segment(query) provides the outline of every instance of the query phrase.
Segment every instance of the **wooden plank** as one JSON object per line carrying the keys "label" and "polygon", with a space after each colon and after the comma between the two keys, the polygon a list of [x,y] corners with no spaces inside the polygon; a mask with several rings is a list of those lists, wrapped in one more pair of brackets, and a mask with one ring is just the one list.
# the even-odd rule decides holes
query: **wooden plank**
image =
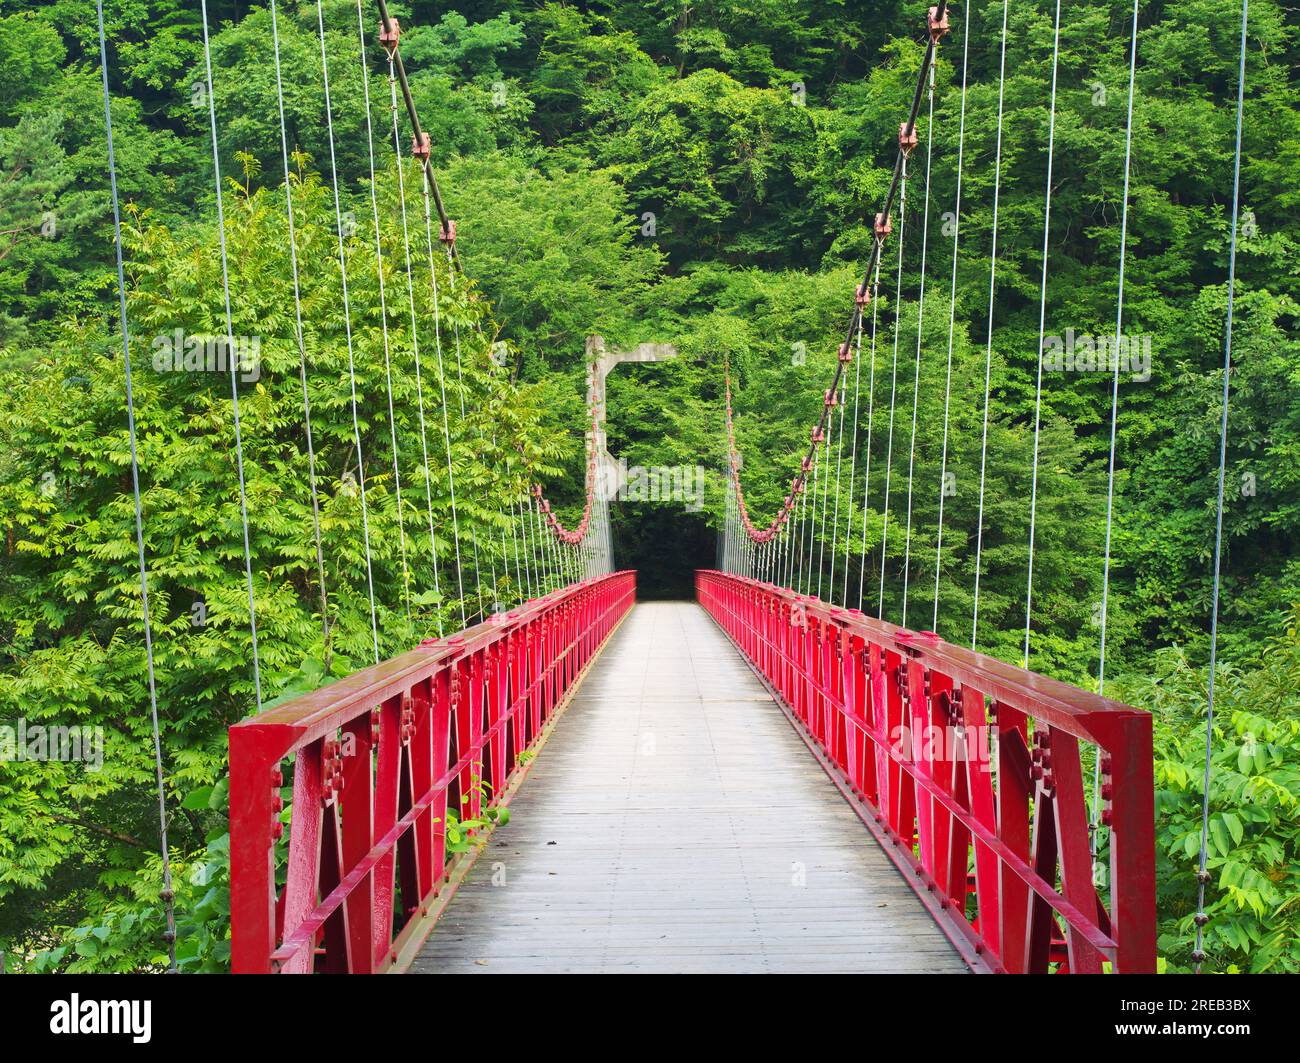
{"label": "wooden plank", "polygon": [[636,607],[585,680],[512,801],[512,821],[493,836],[409,969],[413,972],[961,972],[964,963],[817,764],[763,687],[702,610],[692,603],[644,603]]}

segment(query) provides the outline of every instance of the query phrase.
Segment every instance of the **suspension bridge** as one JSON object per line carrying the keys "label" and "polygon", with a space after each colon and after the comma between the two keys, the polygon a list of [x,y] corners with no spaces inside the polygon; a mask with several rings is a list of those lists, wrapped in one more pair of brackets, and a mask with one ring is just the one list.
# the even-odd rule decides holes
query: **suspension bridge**
{"label": "suspension bridge", "polygon": [[[462,533],[449,421],[467,416],[460,333],[482,327],[441,310],[455,295],[461,259],[401,57],[401,27],[379,0],[376,21],[357,4],[357,33],[367,101],[371,58],[386,66],[393,127],[377,136],[366,111],[379,298],[409,318],[421,450],[416,483],[447,490],[451,521],[437,528],[429,496],[426,529],[398,527],[405,592],[422,535],[460,624],[382,660],[367,514],[367,467],[352,358],[358,330],[338,173],[324,19],[317,5],[354,447],[374,662],[335,683],[264,708],[237,375],[231,384],[256,711],[229,729],[232,969],[239,972],[823,970],[973,972],[1139,972],[1155,970],[1154,790],[1150,715],[1105,697],[1106,606],[1102,607],[1098,694],[979,653],[974,632],[969,648],[884,619],[884,563],[874,616],[863,564],[854,587],[845,557],[868,530],[840,511],[841,483],[870,500],[873,474],[883,478],[886,535],[891,478],[905,467],[895,413],[900,327],[894,323],[889,411],[875,409],[881,272],[891,242],[898,250],[896,306],[901,298],[909,173],[924,153],[921,301],[924,297],[936,58],[956,11],[943,1],[926,14],[925,52],[867,261],[807,445],[781,505],[766,525],[753,520],[742,484],[730,367],[723,382],[729,489],[715,568],[697,572],[695,603],[636,603],[636,573],[616,569],[603,476],[604,403],[589,399],[584,503],[567,528],[538,480],[522,475],[509,497],[475,501],[502,514],[499,552]],[[166,877],[167,823],[132,389],[132,358],[102,7],[99,38],[117,238],[121,330]],[[270,5],[303,410],[320,595],[326,592],[293,197],[276,5]],[[376,187],[376,143],[391,142],[399,183],[413,164],[419,191],[400,186],[401,255],[386,275]],[[204,43],[227,339],[235,349],[214,81],[204,8]],[[1060,8],[1057,2],[1049,104],[1039,348],[1044,339]],[[1121,329],[1138,11],[1133,5],[1116,325]],[[1030,663],[1041,370],[1035,412],[1024,662]],[[995,314],[1002,101],[999,95],[988,316]],[[989,377],[986,369],[973,628],[978,627]],[[911,554],[915,402],[907,458],[906,550]],[[944,514],[940,489],[932,625],[937,628]],[[889,432],[886,469],[871,468],[872,432]],[[395,414],[388,326],[382,334],[389,417]],[[968,10],[961,34],[961,122],[964,135]],[[497,570],[481,571],[487,556],[517,593],[501,603]],[[955,218],[961,218],[963,140],[959,134]],[[394,426],[391,471],[399,493],[402,468]],[[952,301],[955,297],[960,227],[952,232]],[[1112,491],[1108,497],[1105,572],[1109,581]],[[1000,48],[1004,75],[1008,24],[1003,0]],[[1111,419],[1109,483],[1114,489],[1115,420]],[[946,399],[942,472],[950,452]],[[929,106],[923,152],[917,127]]]}

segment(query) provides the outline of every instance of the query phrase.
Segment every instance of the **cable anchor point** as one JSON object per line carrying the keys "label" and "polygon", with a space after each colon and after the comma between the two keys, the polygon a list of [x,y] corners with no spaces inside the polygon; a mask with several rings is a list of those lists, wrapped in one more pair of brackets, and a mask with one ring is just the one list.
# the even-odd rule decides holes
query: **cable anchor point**
{"label": "cable anchor point", "polygon": [[950,28],[946,4],[942,16],[939,15],[939,9],[936,5],[929,8],[927,18],[927,24],[930,37],[933,43],[937,45],[942,37],[950,34]]}
{"label": "cable anchor point", "polygon": [[379,42],[389,56],[390,60],[395,57],[398,47],[401,30],[399,21],[395,18],[390,18],[387,27],[381,19],[379,34]]}

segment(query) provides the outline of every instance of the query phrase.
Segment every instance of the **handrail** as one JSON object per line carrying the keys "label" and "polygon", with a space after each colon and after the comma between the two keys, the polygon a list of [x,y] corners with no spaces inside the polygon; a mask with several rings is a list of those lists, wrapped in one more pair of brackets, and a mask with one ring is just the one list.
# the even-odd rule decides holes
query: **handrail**
{"label": "handrail", "polygon": [[[417,648],[230,727],[230,793],[232,970],[237,973],[336,971],[367,973],[391,968],[403,939],[429,910],[447,874],[446,822],[448,806],[471,819],[499,801],[558,705],[635,600],[635,572],[621,572],[580,581],[445,639],[427,640]],[[282,856],[284,885],[277,890],[277,842],[283,837],[283,762],[293,761],[289,835]]]}
{"label": "handrail", "polygon": [[[716,571],[699,571],[695,581],[700,602],[765,679],[829,771],[864,804],[869,826],[892,845],[891,855],[926,901],[937,895],[936,918],[961,950],[973,950],[992,970],[1098,972],[1108,960],[1116,971],[1153,971],[1155,962],[1154,794],[1151,716],[1134,708],[945,642],[934,632],[915,632],[760,581]],[[1097,747],[1110,861],[1108,909],[1095,886],[1080,741]]]}

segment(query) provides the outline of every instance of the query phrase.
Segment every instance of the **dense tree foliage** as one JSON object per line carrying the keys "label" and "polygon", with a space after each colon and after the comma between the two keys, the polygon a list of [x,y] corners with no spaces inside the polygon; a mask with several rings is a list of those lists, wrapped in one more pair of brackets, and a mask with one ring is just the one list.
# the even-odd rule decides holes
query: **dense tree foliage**
{"label": "dense tree foliage", "polygon": [[[626,503],[615,515],[624,549],[650,566],[699,552],[700,520],[719,525],[725,491],[722,365],[732,366],[745,490],[760,523],[778,508],[823,399],[921,60],[924,1],[874,5],[869,17],[841,0],[474,1],[391,5],[465,266],[454,293],[438,253],[449,433],[472,613],[521,592],[508,563],[517,526],[494,500],[539,472],[570,513],[581,498],[584,337],[675,343],[676,361],[621,369],[609,379],[610,449],[634,466],[703,468],[705,505]],[[1032,486],[1052,44],[1051,5],[1010,5],[1005,85],[998,82],[1002,4],[987,1],[953,13],[879,289],[827,465],[844,448],[823,574],[828,595],[970,643],[980,530],[979,647],[1014,662],[1023,660],[1031,488],[1036,490],[1030,659],[1033,668],[1096,689],[1110,435],[1111,373],[1043,371],[1036,489]],[[106,729],[104,770],[28,762],[0,764],[0,945],[20,968],[132,969],[158,962],[159,868],[94,7],[0,0],[0,421],[12,443],[0,463],[0,720],[78,722]],[[239,384],[263,688],[267,700],[329,680],[374,654],[354,442],[361,437],[380,652],[460,620],[433,338],[411,334],[386,63],[373,38],[377,13],[362,5],[371,98],[366,109],[356,3],[331,0],[316,4],[284,2],[277,11],[326,572],[319,580],[303,422],[270,11],[265,5],[208,4],[235,334],[260,337],[261,377]],[[1151,361],[1120,379],[1107,657],[1108,690],[1157,714],[1162,955],[1187,966],[1199,821],[1234,130],[1239,5],[1229,0],[1144,5],[1139,26],[1123,331]],[[106,0],[116,157],[123,201],[141,467],[183,957],[189,970],[224,964],[224,730],[255,706],[229,377],[155,369],[155,337],[225,331],[202,35],[197,9],[169,0]],[[1211,796],[1211,967],[1296,971],[1297,607],[1300,602],[1300,348],[1294,334],[1300,290],[1300,114],[1295,13],[1264,0],[1250,9],[1220,652],[1224,659]],[[1129,4],[1063,4],[1045,306],[1048,337],[1115,335],[1128,84]],[[343,317],[321,57],[329,69],[352,318]],[[366,118],[374,135],[387,318],[381,320]],[[429,260],[414,170],[405,173],[417,267]],[[429,461],[422,461],[413,342],[423,351]],[[347,370],[350,326],[359,400],[355,433]],[[994,308],[990,319],[995,173],[999,173]],[[418,321],[431,318],[431,289],[413,284]],[[385,325],[395,414],[389,419]]]}

